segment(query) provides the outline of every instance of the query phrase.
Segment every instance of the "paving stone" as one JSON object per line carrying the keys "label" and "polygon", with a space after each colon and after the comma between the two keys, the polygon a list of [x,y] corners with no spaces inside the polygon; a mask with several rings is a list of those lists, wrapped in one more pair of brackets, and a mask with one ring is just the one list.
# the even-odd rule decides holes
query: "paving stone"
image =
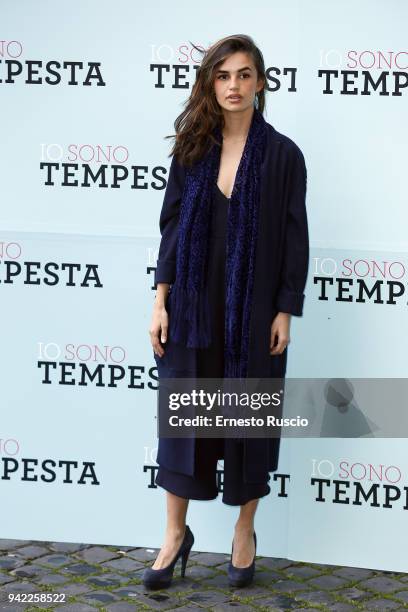
{"label": "paving stone", "polygon": [[[183,605],[180,607],[174,608],[174,611],[181,612],[189,612],[192,610],[197,610],[197,607],[193,604],[185,604],[187,605]],[[211,608],[211,610],[215,610],[215,608]],[[252,612],[255,609],[251,608]]]}
{"label": "paving stone", "polygon": [[[322,609],[320,608],[311,608],[310,605],[307,609],[307,612],[310,612],[310,610],[317,612],[321,612]],[[292,612],[305,612],[306,608],[294,608],[293,607]]]}
{"label": "paving stone", "polygon": [[375,576],[375,577],[362,581],[359,586],[378,592],[385,593],[390,593],[401,589],[401,583],[397,580],[393,578],[389,578],[385,576]]}
{"label": "paving stone", "polygon": [[[137,548],[139,549],[134,549],[126,553],[126,557],[136,560],[141,562],[154,561],[157,556],[159,549],[153,549]],[[192,551],[189,556],[189,559],[192,559],[193,553],[192,555]]]}
{"label": "paving stone", "polygon": [[140,593],[144,594],[144,590],[145,590],[142,584],[138,584],[140,585],[133,585],[123,586],[113,590],[111,592],[120,597],[136,597],[140,595]]}
{"label": "paving stone", "polygon": [[393,596],[399,599],[400,599],[406,603],[408,603],[408,590],[402,590],[404,591],[400,591],[393,593]]}
{"label": "paving stone", "polygon": [[299,592],[295,594],[295,601],[304,601],[308,602],[312,604],[327,605],[331,604],[334,600],[333,596],[329,593],[325,591],[312,591],[305,591]]}
{"label": "paving stone", "polygon": [[305,590],[308,586],[303,583],[288,579],[284,580],[281,579],[273,583],[273,589],[276,590],[290,593],[294,591]]}
{"label": "paving stone", "polygon": [[191,602],[204,607],[204,606],[208,607],[224,603],[229,599],[229,596],[223,593],[216,591],[199,591],[195,593],[184,597],[187,601]]}
{"label": "paving stone", "polygon": [[280,558],[264,557],[256,558],[256,565],[262,566],[268,569],[277,570],[284,569],[292,565],[293,562],[289,560]]}
{"label": "paving stone", "polygon": [[[46,602],[47,601],[40,602],[36,602],[30,601],[32,602],[28,602],[20,603],[20,610],[37,610],[38,608],[43,609],[49,609],[53,610],[56,604],[57,603],[52,601]],[[36,591],[36,593],[41,593],[41,591]],[[58,602],[59,605],[63,602]]]}
{"label": "paving stone", "polygon": [[12,581],[16,580],[16,578],[15,576],[11,576],[8,574],[1,572],[0,573],[0,585],[5,584]]}
{"label": "paving stone", "polygon": [[330,574],[326,574],[328,575],[324,575],[314,578],[313,578],[308,581],[309,585],[312,585],[318,588],[325,589],[336,589],[343,586],[349,582],[349,580]]}
{"label": "paving stone", "polygon": [[10,574],[23,578],[27,578],[40,577],[48,573],[49,569],[39,565],[31,564],[27,564],[10,571]]}
{"label": "paving stone", "polygon": [[176,577],[168,588],[157,591],[153,591],[147,588],[142,584],[131,584],[112,590],[113,594],[123,597],[127,597],[136,598],[141,596],[154,597],[157,592],[160,596],[160,599],[163,594],[166,598],[175,593],[185,592],[185,594],[190,594],[191,589],[190,586],[185,579],[177,579]]}
{"label": "paving stone", "polygon": [[87,583],[94,585],[97,587],[110,586],[118,586],[129,581],[128,577],[117,574],[111,573],[103,573],[103,574],[92,576],[87,579]]}
{"label": "paving stone", "polygon": [[303,579],[308,579],[316,576],[320,574],[320,571],[314,568],[310,567],[306,565],[300,566],[291,566],[285,570],[285,575],[292,576]]}
{"label": "paving stone", "polygon": [[55,608],[54,609],[63,611],[64,612],[95,612],[96,608],[87,604],[81,603],[70,603],[72,604],[67,604],[55,606]]}
{"label": "paving stone", "polygon": [[[152,608],[156,610],[172,610],[178,607],[180,604],[185,602],[180,602],[180,598],[176,596],[169,595],[166,590],[161,590],[159,591],[147,592],[144,594],[140,593],[135,601],[135,605],[143,604]],[[112,604],[111,606],[107,606],[107,610],[111,611],[111,607],[118,604]],[[139,606],[137,610],[140,610]]]}
{"label": "paving stone", "polygon": [[[188,579],[187,577],[182,578],[179,574],[173,578],[171,585],[163,592],[180,595],[178,594],[183,594],[184,598],[187,595],[203,590],[203,586],[207,586],[207,583],[198,581],[192,578]],[[140,585],[140,591],[145,595],[149,595],[152,591],[145,588],[143,584]]]}
{"label": "paving stone", "polygon": [[259,571],[255,573],[254,581],[248,587],[240,588],[236,590],[235,587],[230,587],[228,581],[228,576],[225,574],[220,574],[216,575],[212,578],[205,579],[203,584],[208,587],[213,587],[223,589],[228,589],[228,591],[235,590],[238,595],[242,594],[245,588],[248,590],[246,595],[266,595],[271,593],[270,588],[274,587],[275,581],[271,580],[268,574]]}
{"label": "paving stone", "polygon": [[188,566],[186,570],[186,576],[188,573],[188,577],[194,579],[205,579],[214,577],[217,574],[213,570],[207,567],[198,564],[196,565]]}
{"label": "paving stone", "polygon": [[0,569],[6,570],[8,571],[15,568],[19,567],[25,564],[24,560],[19,558],[15,555],[8,555],[0,557]]}
{"label": "paving stone", "polygon": [[117,601],[118,597],[110,592],[104,591],[100,591],[96,590],[96,591],[89,592],[85,594],[81,595],[80,600],[86,600],[87,603],[94,604],[103,603],[101,604],[106,604]]}
{"label": "paving stone", "polygon": [[330,568],[337,569],[340,567],[338,566],[332,566],[323,564],[313,563],[307,563],[307,565],[320,571],[325,572]]}
{"label": "paving stone", "polygon": [[116,552],[112,552],[102,547],[98,546],[87,548],[77,552],[75,556],[89,563],[101,563],[118,557],[118,554]]}
{"label": "paving stone", "polygon": [[271,590],[264,585],[255,584],[257,583],[255,581],[246,587],[228,587],[228,591],[231,596],[233,595],[239,597],[266,597],[271,595]]}
{"label": "paving stone", "polygon": [[274,610],[291,610],[298,606],[298,602],[293,598],[289,596],[277,594],[271,594],[264,598],[257,598],[254,602],[258,606],[264,606],[270,608]]}
{"label": "paving stone", "polygon": [[280,581],[282,581],[282,576],[271,571],[263,571],[258,568],[255,572],[254,579],[254,583],[260,585],[264,585],[274,589],[276,584]]}
{"label": "paving stone", "polygon": [[[224,561],[224,562],[218,565],[213,565],[212,568],[215,571],[221,571],[227,573],[227,569],[229,564],[229,559],[228,561]],[[201,567],[205,567],[205,564],[201,564],[201,563],[197,565],[200,565]]]}
{"label": "paving stone", "polygon": [[347,567],[343,567],[335,570],[334,569],[333,574],[349,580],[361,580],[369,577],[374,575],[374,571],[369,569],[361,568]]}
{"label": "paving stone", "polygon": [[49,548],[56,552],[62,552],[71,553],[91,547],[89,544],[77,543],[55,542],[51,542],[53,543],[49,543]]}
{"label": "paving stone", "polygon": [[133,580],[142,580],[142,578],[144,571],[145,567],[143,565],[141,568],[133,571],[131,575],[126,577],[126,581]]}
{"label": "paving stone", "polygon": [[72,557],[62,554],[52,554],[50,555],[46,555],[36,559],[36,562],[41,565],[43,564],[49,566],[58,568],[67,565],[74,563]]}
{"label": "paving stone", "polygon": [[70,583],[62,586],[58,586],[58,587],[54,589],[55,592],[62,593],[68,596],[75,596],[93,590],[94,587],[83,583]]}
{"label": "paving stone", "polygon": [[120,601],[117,603],[111,604],[108,606],[106,606],[106,610],[109,610],[109,612],[135,612],[135,610],[140,610],[140,608],[137,604],[137,603],[132,604],[131,602],[125,601]]}
{"label": "paving stone", "polygon": [[204,584],[206,585],[204,586],[219,588],[224,589],[228,589],[228,579],[227,574],[222,573],[224,574],[216,574],[212,577],[206,579]]}
{"label": "paving stone", "polygon": [[391,577],[395,577],[396,579],[400,579],[401,577],[406,575],[406,573],[404,572],[391,571],[387,570],[382,570],[381,573],[383,575]]}
{"label": "paving stone", "polygon": [[110,561],[107,561],[101,564],[102,567],[113,569],[117,571],[130,572],[140,569],[145,567],[143,563],[132,559],[126,558],[121,558]]}
{"label": "paving stone", "polygon": [[35,581],[37,584],[50,585],[59,585],[63,583],[66,583],[68,578],[65,576],[58,574],[45,574]]}
{"label": "paving stone", "polygon": [[77,563],[61,568],[61,572],[68,574],[77,575],[81,576],[95,573],[99,570],[95,567],[86,563]]}
{"label": "paving stone", "polygon": [[381,612],[384,610],[394,610],[400,608],[400,604],[387,599],[372,599],[365,602],[366,609],[370,611],[370,612],[378,610]]}
{"label": "paving stone", "polygon": [[195,563],[199,563],[203,565],[210,566],[216,566],[226,562],[226,560],[229,561],[230,555],[226,556],[225,554],[219,553],[213,553],[201,552],[193,556],[191,560]]}
{"label": "paving stone", "polygon": [[240,602],[236,601],[228,601],[222,604],[218,604],[212,607],[211,608],[211,612],[224,612],[230,610],[237,610],[240,612],[254,612],[254,608],[252,606],[246,605]]}
{"label": "paving stone", "polygon": [[0,550],[8,550],[13,549],[24,546],[30,544],[30,541],[25,540],[5,539],[0,539]]}
{"label": "paving stone", "polygon": [[49,549],[45,547],[41,546],[33,545],[24,546],[19,548],[15,551],[18,557],[26,560],[33,559],[40,557],[49,553]]}
{"label": "paving stone", "polygon": [[[321,608],[317,608],[309,607],[307,608],[307,612],[321,612]],[[305,608],[295,608],[290,612],[305,612]]]}
{"label": "paving stone", "polygon": [[119,602],[104,607],[110,612],[135,612],[135,611],[139,610],[139,606],[137,604],[133,604],[129,602]]}
{"label": "paving stone", "polygon": [[362,590],[357,587],[350,587],[352,588],[342,589],[338,593],[344,598],[349,599],[353,601],[358,601],[363,600],[368,597],[367,596],[367,592]]}
{"label": "paving stone", "polygon": [[333,612],[355,612],[356,609],[354,605],[346,603],[340,602],[333,602],[327,606],[328,611]]}

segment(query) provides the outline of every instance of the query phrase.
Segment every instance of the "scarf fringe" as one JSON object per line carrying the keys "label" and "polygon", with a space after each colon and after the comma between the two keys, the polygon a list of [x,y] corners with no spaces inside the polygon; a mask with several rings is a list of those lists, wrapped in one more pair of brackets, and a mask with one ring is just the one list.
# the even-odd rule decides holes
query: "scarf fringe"
{"label": "scarf fringe", "polygon": [[211,331],[210,308],[207,289],[205,288],[200,291],[179,287],[176,289],[174,286],[169,296],[170,305],[169,332],[172,338],[176,343],[180,343],[189,348],[205,348],[209,346],[212,340]]}

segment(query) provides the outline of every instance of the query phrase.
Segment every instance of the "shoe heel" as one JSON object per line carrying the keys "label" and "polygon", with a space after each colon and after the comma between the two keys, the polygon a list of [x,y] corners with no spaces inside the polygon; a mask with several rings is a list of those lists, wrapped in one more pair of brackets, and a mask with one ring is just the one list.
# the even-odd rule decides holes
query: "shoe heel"
{"label": "shoe heel", "polygon": [[192,546],[185,551],[184,551],[182,555],[181,572],[181,577],[183,577],[184,579],[186,567],[188,559]]}
{"label": "shoe heel", "polygon": [[142,578],[143,583],[145,587],[151,589],[168,588],[172,581],[175,566],[180,556],[182,565],[181,570],[181,576],[184,577],[187,562],[190,551],[194,543],[194,536],[187,524],[183,541],[178,551],[172,561],[166,567],[159,569],[154,569],[150,567],[145,568]]}

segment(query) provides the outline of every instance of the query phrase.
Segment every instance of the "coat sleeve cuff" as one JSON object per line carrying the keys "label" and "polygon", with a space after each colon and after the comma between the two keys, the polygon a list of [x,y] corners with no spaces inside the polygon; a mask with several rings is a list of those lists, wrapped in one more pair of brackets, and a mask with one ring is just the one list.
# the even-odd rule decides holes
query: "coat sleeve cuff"
{"label": "coat sleeve cuff", "polygon": [[158,260],[156,265],[155,276],[155,283],[166,283],[170,284],[174,283],[176,271],[176,261],[170,260]]}
{"label": "coat sleeve cuff", "polygon": [[302,316],[303,310],[304,297],[305,297],[303,293],[292,292],[284,289],[279,291],[276,301],[276,307],[279,312],[284,312],[289,313],[296,316]]}

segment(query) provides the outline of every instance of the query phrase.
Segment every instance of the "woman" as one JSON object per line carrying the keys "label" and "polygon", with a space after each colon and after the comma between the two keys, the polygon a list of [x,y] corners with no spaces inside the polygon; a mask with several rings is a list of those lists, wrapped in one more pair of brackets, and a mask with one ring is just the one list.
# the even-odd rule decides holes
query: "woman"
{"label": "woman", "polygon": [[[222,38],[206,51],[185,109],[175,121],[176,139],[160,220],[161,240],[156,271],[157,290],[149,333],[160,378],[217,377],[285,377],[291,315],[301,316],[309,257],[306,207],[306,169],[303,154],[294,141],[274,129],[264,118],[266,79],[263,57],[251,38],[243,34]],[[145,586],[152,588],[169,586],[175,563],[182,557],[182,577],[194,538],[185,520],[189,499],[214,499],[217,495],[215,472],[218,459],[224,458],[223,503],[240,506],[240,513],[235,528],[228,577],[231,586],[243,586],[252,582],[255,566],[256,542],[254,518],[259,499],[269,493],[270,472],[277,469],[280,437],[265,439],[160,438],[157,457],[158,470],[155,482],[167,491],[167,529],[164,543],[152,567],[146,569],[143,578]]]}

